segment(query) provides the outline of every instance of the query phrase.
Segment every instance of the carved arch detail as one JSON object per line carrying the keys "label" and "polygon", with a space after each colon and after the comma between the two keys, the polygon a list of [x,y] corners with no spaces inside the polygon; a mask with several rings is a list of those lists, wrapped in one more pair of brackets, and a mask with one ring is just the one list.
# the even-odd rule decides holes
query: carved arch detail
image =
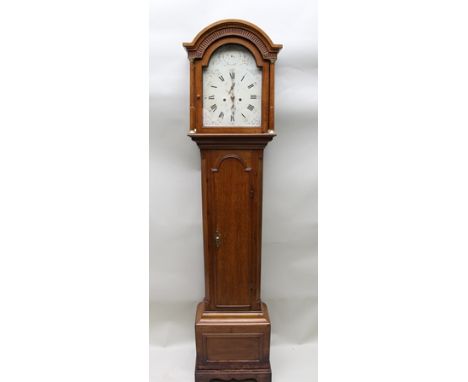
{"label": "carved arch detail", "polygon": [[276,61],[277,55],[283,45],[278,44],[274,44],[265,32],[253,24],[242,20],[228,19],[212,24],[200,32],[194,39],[192,43],[185,43],[182,45],[187,49],[189,61],[202,58],[207,48],[216,41],[223,38],[236,36],[246,39],[256,46],[264,59],[272,62]]}
{"label": "carved arch detail", "polygon": [[210,170],[213,172],[219,172],[220,167],[223,162],[228,159],[234,159],[239,161],[243,167],[245,172],[251,172],[252,168],[248,166],[245,160],[238,155],[236,154],[228,154],[217,160],[214,167]]}

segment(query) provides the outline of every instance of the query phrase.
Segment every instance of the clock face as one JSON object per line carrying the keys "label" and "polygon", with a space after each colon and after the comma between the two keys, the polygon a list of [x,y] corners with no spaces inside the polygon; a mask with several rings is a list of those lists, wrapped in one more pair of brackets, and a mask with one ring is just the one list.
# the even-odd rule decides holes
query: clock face
{"label": "clock face", "polygon": [[211,57],[208,65],[203,74],[203,126],[208,127],[261,127],[262,70],[257,65],[253,56],[248,49],[240,45],[234,44],[227,44],[217,49]]}

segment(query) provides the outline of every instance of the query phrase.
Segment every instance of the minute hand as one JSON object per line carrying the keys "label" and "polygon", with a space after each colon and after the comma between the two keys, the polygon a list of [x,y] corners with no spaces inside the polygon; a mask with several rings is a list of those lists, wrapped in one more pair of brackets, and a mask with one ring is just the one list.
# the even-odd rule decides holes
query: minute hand
{"label": "minute hand", "polygon": [[235,83],[233,80],[229,93],[231,100],[231,121],[234,121],[235,109],[235,96],[234,91]]}

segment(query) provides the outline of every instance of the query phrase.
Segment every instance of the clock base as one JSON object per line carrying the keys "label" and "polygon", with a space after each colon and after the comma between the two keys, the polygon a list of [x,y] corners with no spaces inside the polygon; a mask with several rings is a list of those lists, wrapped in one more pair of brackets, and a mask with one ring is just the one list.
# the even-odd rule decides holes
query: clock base
{"label": "clock base", "polygon": [[263,382],[271,382],[271,369],[257,370],[196,370],[195,375],[195,382]]}
{"label": "clock base", "polygon": [[195,328],[197,353],[195,376],[195,382],[229,382],[233,381],[244,382],[271,382],[271,370],[269,358],[271,325],[266,304],[261,303],[261,311],[206,311],[204,302],[198,305]]}

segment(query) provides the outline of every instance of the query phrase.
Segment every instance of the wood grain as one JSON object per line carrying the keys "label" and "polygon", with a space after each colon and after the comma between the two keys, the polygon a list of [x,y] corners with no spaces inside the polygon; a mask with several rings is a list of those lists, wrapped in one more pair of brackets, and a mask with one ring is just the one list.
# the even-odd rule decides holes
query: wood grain
{"label": "wood grain", "polygon": [[[271,382],[270,351],[271,324],[267,307],[261,300],[261,253],[263,156],[266,145],[275,137],[274,128],[274,64],[281,46],[272,42],[265,32],[253,24],[240,20],[229,19],[217,22],[202,30],[191,43],[184,43],[190,62],[190,137],[200,147],[203,224],[205,287],[205,299],[198,305],[195,327],[197,357],[195,375],[195,382]],[[240,44],[251,52],[262,71],[262,124],[260,128],[220,127],[203,127],[203,69],[216,49],[226,44]]]}
{"label": "wood grain", "polygon": [[274,66],[278,53],[283,47],[279,44],[273,44],[270,38],[259,28],[253,24],[242,20],[230,19],[220,21],[209,26],[200,32],[191,43],[184,43],[183,45],[187,51],[190,62],[190,114],[190,133],[244,133],[247,128],[237,127],[204,127],[203,122],[203,70],[208,63],[211,56],[217,48],[227,44],[238,44],[249,50],[254,56],[258,66],[262,69],[262,123],[260,128],[248,128],[248,133],[265,133],[274,131]]}

